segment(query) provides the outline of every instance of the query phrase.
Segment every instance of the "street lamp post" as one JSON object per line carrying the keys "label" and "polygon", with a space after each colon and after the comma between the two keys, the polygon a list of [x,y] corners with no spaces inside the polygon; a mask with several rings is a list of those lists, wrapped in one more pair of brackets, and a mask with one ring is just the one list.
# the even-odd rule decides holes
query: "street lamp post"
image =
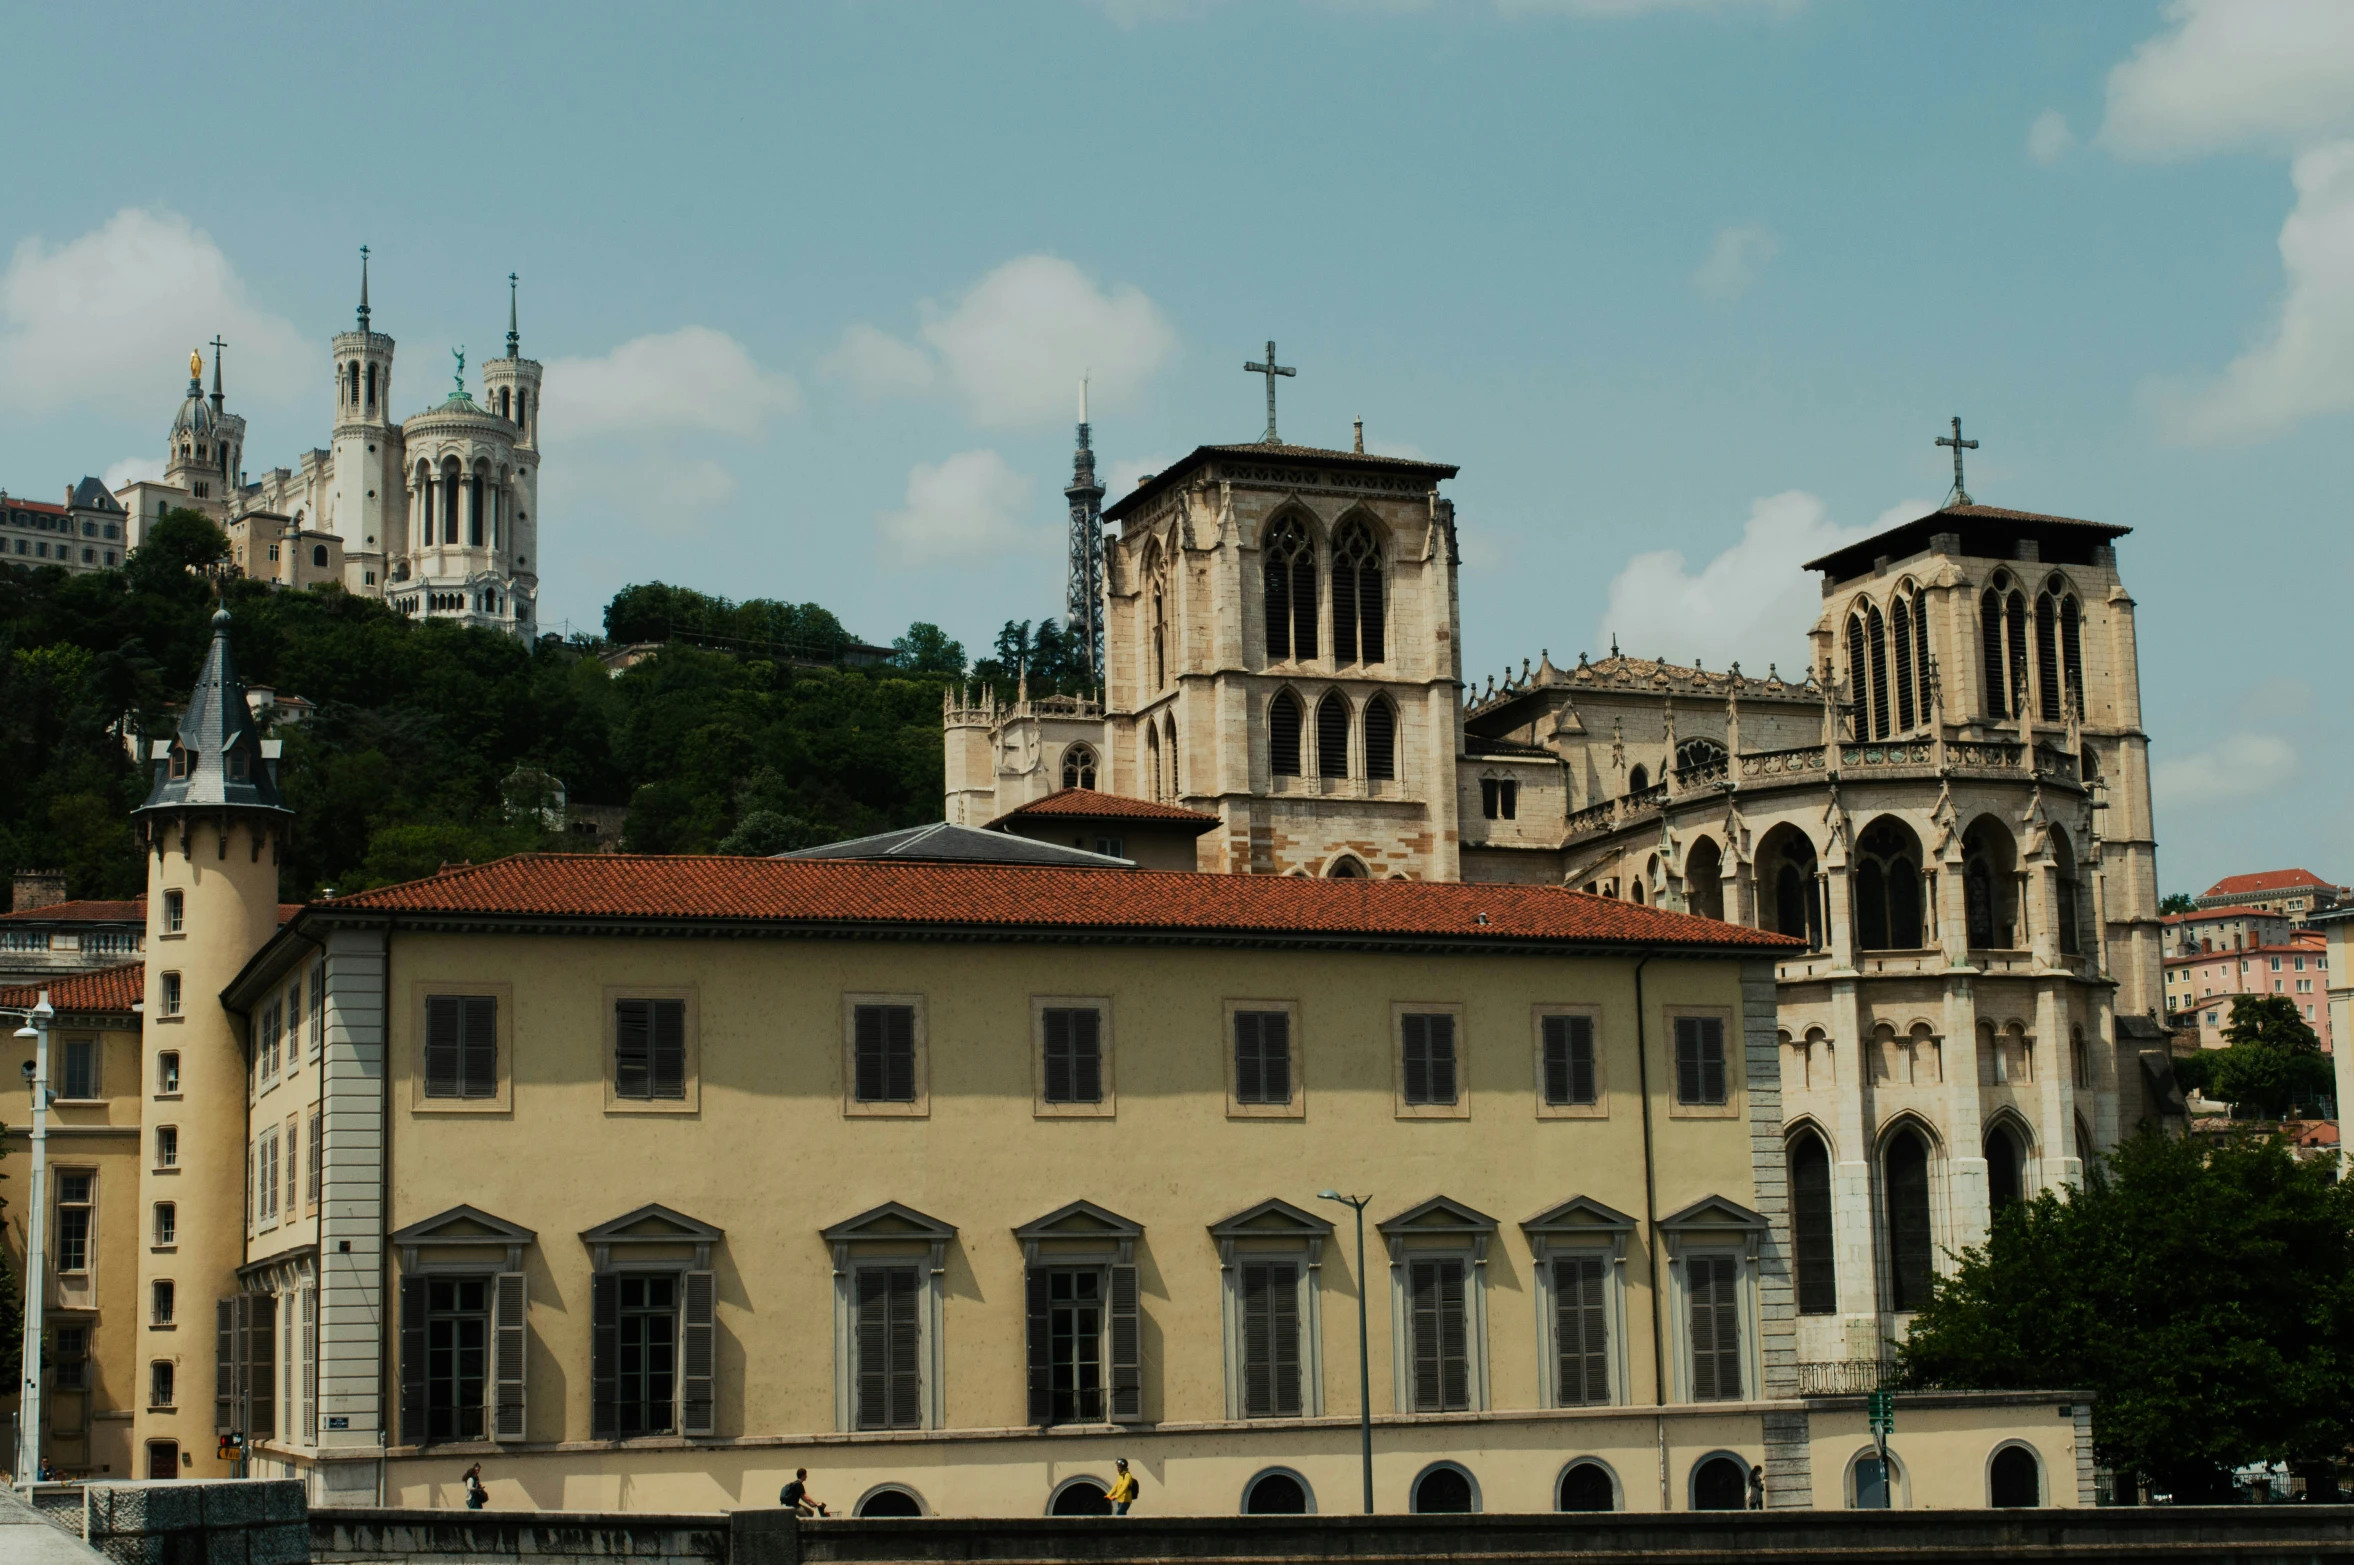
{"label": "street lamp post", "polygon": [[27,1489],[39,1476],[42,1408],[42,1343],[45,1285],[44,1274],[47,1216],[45,1189],[47,1118],[49,1102],[49,1024],[54,1012],[45,989],[15,1037],[35,1041],[36,1053],[31,1071],[32,1119],[30,1134],[31,1160],[27,1194],[28,1206],[22,1342],[22,1395],[20,1399],[15,1476],[19,1490]]}
{"label": "street lamp post", "polygon": [[1360,1373],[1360,1420],[1364,1514],[1371,1515],[1375,1509],[1367,1302],[1369,1287],[1366,1270],[1364,1213],[1371,1196],[1349,1196],[1327,1189],[1319,1193],[1319,1198],[1351,1206],[1355,1211]]}

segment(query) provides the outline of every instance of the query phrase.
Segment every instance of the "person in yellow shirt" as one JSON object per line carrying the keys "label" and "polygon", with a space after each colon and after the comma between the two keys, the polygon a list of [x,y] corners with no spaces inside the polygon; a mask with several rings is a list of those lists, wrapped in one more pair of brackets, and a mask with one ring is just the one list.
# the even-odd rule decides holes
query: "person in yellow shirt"
{"label": "person in yellow shirt", "polygon": [[1123,1458],[1116,1461],[1117,1476],[1106,1497],[1112,1503],[1115,1515],[1126,1515],[1138,1495],[1140,1487],[1139,1481],[1130,1470],[1127,1460]]}

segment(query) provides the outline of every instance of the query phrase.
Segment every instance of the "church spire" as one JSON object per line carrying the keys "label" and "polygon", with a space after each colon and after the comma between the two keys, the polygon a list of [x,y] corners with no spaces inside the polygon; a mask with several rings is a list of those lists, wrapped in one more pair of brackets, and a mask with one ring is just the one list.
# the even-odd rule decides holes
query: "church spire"
{"label": "church spire", "polygon": [[226,343],[216,334],[210,345],[214,350],[212,387],[209,400],[217,417],[223,411],[224,399],[222,380],[221,354]]}
{"label": "church spire", "polygon": [[368,272],[369,246],[363,245],[360,249],[363,265],[361,293],[357,313],[357,329],[364,334],[370,330],[370,314]]}
{"label": "church spire", "polygon": [[517,274],[511,272],[509,276],[510,288],[510,322],[506,340],[507,358],[511,360],[519,359],[519,340],[516,297],[517,291]]}

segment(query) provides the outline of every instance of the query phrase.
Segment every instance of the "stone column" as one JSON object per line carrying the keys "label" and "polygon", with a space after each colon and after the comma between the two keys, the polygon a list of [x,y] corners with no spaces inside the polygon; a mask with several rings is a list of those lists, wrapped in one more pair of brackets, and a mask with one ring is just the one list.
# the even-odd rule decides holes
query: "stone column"
{"label": "stone column", "polygon": [[1851,977],[1833,981],[1830,1019],[1834,1053],[1833,1116],[1836,1139],[1833,1193],[1837,1295],[1850,1358],[1877,1359],[1879,1341],[1870,1094],[1870,1067],[1857,982]]}
{"label": "stone column", "polygon": [[1990,1197],[1983,1138],[1978,1058],[1977,1014],[1971,972],[1965,971],[1945,976],[1943,1061],[1946,1132],[1949,1141],[1947,1192],[1950,1247],[1956,1250],[1983,1242],[1990,1222]]}
{"label": "stone column", "polygon": [[2120,1104],[2123,1082],[2119,1079],[2125,1071],[2139,1069],[2138,1057],[2129,1060],[2120,1052],[2116,1040],[2113,991],[2103,986],[2093,989],[2093,1025],[2090,1046],[2095,1074],[2092,1126],[2096,1151],[2114,1147],[2122,1135]]}
{"label": "stone column", "polygon": [[2075,1187],[2081,1183],[2082,1164],[2074,1148],[2074,1079],[2063,978],[2048,974],[2037,981],[2035,1070],[2041,1121],[2038,1127],[2044,1188]]}

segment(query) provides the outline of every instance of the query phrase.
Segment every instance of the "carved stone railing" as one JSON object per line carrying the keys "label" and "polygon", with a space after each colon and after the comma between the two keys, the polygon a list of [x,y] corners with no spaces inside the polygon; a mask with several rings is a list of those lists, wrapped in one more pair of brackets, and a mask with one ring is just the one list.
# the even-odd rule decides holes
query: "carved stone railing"
{"label": "carved stone railing", "polygon": [[1747,780],[1821,772],[1825,771],[1825,752],[1821,744],[1780,750],[1746,753],[1738,758],[1741,779]]}
{"label": "carved stone railing", "polygon": [[1949,765],[1958,768],[2018,772],[2023,770],[2022,745],[2011,741],[1954,741],[1947,746]]}
{"label": "carved stone railing", "polygon": [[1664,780],[1639,791],[1630,792],[1623,799],[1626,814],[1630,816],[1641,811],[1662,806],[1666,803],[1669,792],[1669,785]]}
{"label": "carved stone railing", "polygon": [[1902,739],[1895,740],[1840,744],[1840,766],[1844,770],[1862,770],[1898,767],[1926,767],[1934,764],[1936,745],[1929,739]]}
{"label": "carved stone railing", "polygon": [[1881,1387],[1889,1368],[1879,1360],[1797,1361],[1798,1391],[1801,1396],[1850,1395],[1870,1393]]}
{"label": "carved stone railing", "polygon": [[2068,752],[2038,745],[2035,751],[2035,769],[2038,775],[2056,778],[2071,782],[2078,780],[2080,765],[2079,756]]}
{"label": "carved stone railing", "polygon": [[1565,836],[1571,838],[1608,830],[1615,824],[1617,816],[1617,800],[1606,800],[1569,814],[1565,824]]}
{"label": "carved stone railing", "polygon": [[1674,770],[1674,784],[1678,791],[1689,791],[1725,781],[1729,774],[1729,762],[1725,757]]}

